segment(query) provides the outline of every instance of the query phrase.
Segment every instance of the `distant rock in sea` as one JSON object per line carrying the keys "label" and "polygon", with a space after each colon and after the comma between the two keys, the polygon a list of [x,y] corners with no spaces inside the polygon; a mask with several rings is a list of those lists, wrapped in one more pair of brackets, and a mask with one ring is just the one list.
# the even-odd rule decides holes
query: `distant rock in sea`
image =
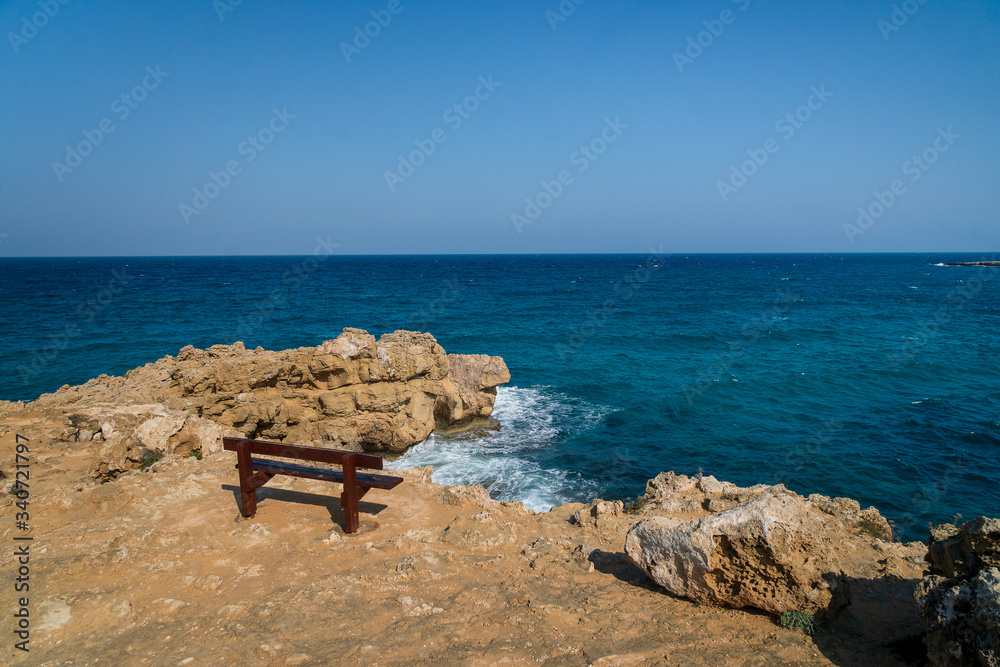
{"label": "distant rock in sea", "polygon": [[989,261],[960,262],[952,263],[945,263],[944,266],[977,266],[1000,267],[1000,261],[994,261]]}

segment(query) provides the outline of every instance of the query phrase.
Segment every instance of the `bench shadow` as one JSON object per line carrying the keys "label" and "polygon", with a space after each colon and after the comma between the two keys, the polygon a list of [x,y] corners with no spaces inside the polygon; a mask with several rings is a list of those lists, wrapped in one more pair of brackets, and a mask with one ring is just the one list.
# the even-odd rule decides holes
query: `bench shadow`
{"label": "bench shadow", "polygon": [[[256,490],[257,495],[258,511],[263,503],[267,500],[271,500],[324,507],[329,511],[332,522],[342,527],[345,519],[340,503],[339,495],[331,495],[311,493],[264,486]],[[359,515],[376,515],[388,507],[384,504],[369,502],[363,499],[359,501]],[[240,500],[241,496],[239,485],[223,484],[221,488],[232,493],[234,500],[234,506],[237,512],[241,510]]]}

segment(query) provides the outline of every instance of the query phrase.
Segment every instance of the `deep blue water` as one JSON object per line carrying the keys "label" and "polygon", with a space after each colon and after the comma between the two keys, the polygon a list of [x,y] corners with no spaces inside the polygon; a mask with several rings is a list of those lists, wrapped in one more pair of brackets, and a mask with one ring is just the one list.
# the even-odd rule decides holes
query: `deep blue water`
{"label": "deep blue water", "polygon": [[165,258],[1,259],[0,399],[30,399],[65,384],[78,384],[101,373],[119,374],[192,344],[199,347],[238,341],[273,349],[316,345],[352,325],[377,335],[398,329],[429,330],[449,352],[501,354],[512,371],[512,382],[497,397],[501,431],[486,437],[433,438],[406,455],[401,464],[434,463],[436,481],[482,483],[499,499],[519,499],[538,509],[569,500],[634,497],[659,470],[708,474],[741,484],[783,482],[796,491],[850,496],[878,507],[913,539],[923,539],[928,522],[1000,512],[1000,270],[937,266],[940,262],[974,260],[980,255],[676,255],[361,257]]}

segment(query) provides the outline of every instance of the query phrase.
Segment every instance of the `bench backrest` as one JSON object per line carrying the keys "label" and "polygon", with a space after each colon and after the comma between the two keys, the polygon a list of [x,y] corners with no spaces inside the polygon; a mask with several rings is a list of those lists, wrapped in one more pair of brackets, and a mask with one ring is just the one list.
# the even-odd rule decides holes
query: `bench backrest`
{"label": "bench backrest", "polygon": [[381,456],[347,451],[246,439],[241,438],[223,437],[224,449],[230,451],[238,451],[238,446],[244,443],[250,454],[258,454],[332,464],[342,464],[344,455],[353,455],[354,462],[356,467],[379,470],[383,469],[383,460]]}

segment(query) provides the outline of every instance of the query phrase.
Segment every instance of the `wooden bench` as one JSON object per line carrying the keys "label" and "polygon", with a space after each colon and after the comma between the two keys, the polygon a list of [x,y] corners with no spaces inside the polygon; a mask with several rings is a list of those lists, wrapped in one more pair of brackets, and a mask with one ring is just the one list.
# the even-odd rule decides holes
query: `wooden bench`
{"label": "wooden bench", "polygon": [[[223,441],[225,450],[237,452],[241,497],[241,512],[243,516],[252,517],[256,514],[256,489],[262,487],[276,475],[285,475],[339,483],[343,485],[341,504],[345,517],[345,533],[355,533],[359,527],[359,500],[372,488],[391,490],[404,480],[398,477],[357,472],[358,468],[383,470],[383,460],[381,456],[347,451],[226,437]],[[341,465],[341,470],[307,466],[261,458],[253,458],[255,454],[259,455]]]}

